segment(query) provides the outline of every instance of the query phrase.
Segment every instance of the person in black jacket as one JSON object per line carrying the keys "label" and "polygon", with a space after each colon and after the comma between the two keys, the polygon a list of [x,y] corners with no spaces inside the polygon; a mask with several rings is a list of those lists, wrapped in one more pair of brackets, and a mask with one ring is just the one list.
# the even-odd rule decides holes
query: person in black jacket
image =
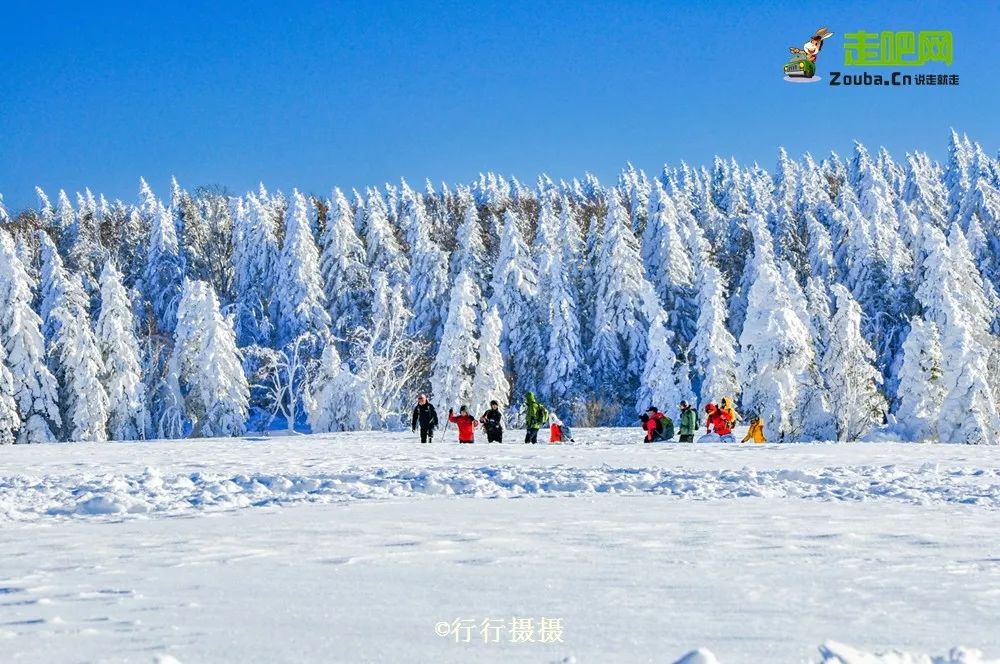
{"label": "person in black jacket", "polygon": [[421,443],[428,443],[432,442],[434,430],[438,425],[438,418],[434,406],[429,402],[426,394],[419,394],[417,404],[413,409],[411,427],[412,431],[415,433],[419,422]]}
{"label": "person in black jacket", "polygon": [[502,413],[496,400],[490,401],[490,408],[480,417],[480,421],[484,426],[487,436],[487,442],[493,442],[502,443],[503,434],[502,421]]}

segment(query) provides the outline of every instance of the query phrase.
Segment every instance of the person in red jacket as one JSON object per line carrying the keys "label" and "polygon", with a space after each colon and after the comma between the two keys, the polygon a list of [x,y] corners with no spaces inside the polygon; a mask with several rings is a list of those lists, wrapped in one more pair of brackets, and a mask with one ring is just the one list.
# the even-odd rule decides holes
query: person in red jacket
{"label": "person in red jacket", "polygon": [[474,441],[474,430],[480,423],[468,413],[468,408],[464,405],[460,407],[459,415],[455,415],[453,410],[449,408],[448,420],[457,425],[459,442],[463,444],[472,444]]}
{"label": "person in red jacket", "polygon": [[651,406],[644,415],[640,416],[641,421],[646,433],[644,442],[649,443],[662,440],[660,422],[665,418],[665,414],[657,409],[655,406]]}
{"label": "person in red jacket", "polygon": [[713,430],[722,442],[736,442],[732,432],[732,428],[733,424],[732,417],[728,412],[717,407],[715,403],[709,402],[705,408],[707,414],[706,421],[706,432],[710,434]]}

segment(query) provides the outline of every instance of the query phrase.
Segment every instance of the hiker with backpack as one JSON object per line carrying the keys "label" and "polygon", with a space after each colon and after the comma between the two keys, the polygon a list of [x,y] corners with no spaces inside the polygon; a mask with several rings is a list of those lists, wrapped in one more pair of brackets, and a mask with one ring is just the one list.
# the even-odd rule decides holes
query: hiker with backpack
{"label": "hiker with backpack", "polygon": [[542,404],[537,401],[533,392],[527,392],[525,399],[525,421],[526,431],[524,444],[537,444],[537,436],[539,429],[545,425],[549,416],[549,412]]}
{"label": "hiker with backpack", "polygon": [[644,414],[640,416],[646,432],[645,443],[668,441],[674,437],[674,424],[672,419],[660,411],[654,406],[650,406]]}
{"label": "hiker with backpack", "polygon": [[484,412],[479,421],[484,427],[486,431],[488,443],[503,443],[503,415],[496,400],[491,400],[489,409]]}
{"label": "hiker with backpack", "polygon": [[695,434],[699,426],[697,409],[688,404],[684,399],[680,403],[680,415],[679,442],[686,443],[693,443]]}
{"label": "hiker with backpack", "polygon": [[434,430],[439,424],[438,417],[434,406],[430,403],[426,394],[420,394],[412,413],[411,429],[415,434],[419,423],[420,433],[420,443],[431,443],[433,438]]}

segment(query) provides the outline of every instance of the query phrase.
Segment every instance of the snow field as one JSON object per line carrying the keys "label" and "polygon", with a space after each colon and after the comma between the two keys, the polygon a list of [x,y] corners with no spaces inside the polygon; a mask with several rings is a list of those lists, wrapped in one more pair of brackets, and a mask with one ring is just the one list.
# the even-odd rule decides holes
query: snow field
{"label": "snow field", "polygon": [[[1000,447],[896,444],[641,445],[637,429],[578,429],[577,444],[524,446],[517,431],[507,431],[508,444],[459,446],[445,431],[433,445],[420,445],[409,432],[128,443],[8,446],[0,460],[0,655],[3,662],[286,662],[338,661],[671,662],[700,647],[700,662],[806,662],[829,664],[979,664],[1000,653],[1000,567],[996,544]],[[559,618],[565,629],[561,643],[482,642],[457,643],[434,633],[437,622],[474,619],[510,621],[513,617]]]}

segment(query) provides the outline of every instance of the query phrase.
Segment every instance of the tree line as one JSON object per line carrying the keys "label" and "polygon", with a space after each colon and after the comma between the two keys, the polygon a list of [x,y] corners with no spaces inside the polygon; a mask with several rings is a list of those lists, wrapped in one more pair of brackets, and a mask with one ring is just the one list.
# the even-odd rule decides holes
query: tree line
{"label": "tree line", "polygon": [[569,423],[580,426],[629,424],[651,403],[665,409],[732,396],[742,412],[762,417],[772,439],[854,440],[868,435],[978,443],[998,441],[1000,389],[1000,164],[979,145],[952,131],[944,164],[916,151],[900,160],[857,143],[847,163],[837,155],[792,159],[782,148],[773,171],[717,157],[709,167],[669,166],[652,176],[628,164],[611,186],[590,175],[558,183],[543,174],[532,186],[488,172],[467,185],[413,188],[406,182],[326,195],[259,190],[236,196],[214,187],[187,191],[176,182],[162,199],[142,180],[136,202],[109,201],[103,195],[37,192],[38,206],[11,213],[0,204],[0,443],[231,436],[262,429],[327,431],[400,428],[418,392],[429,392],[438,405],[479,409],[495,398],[516,424],[526,393],[533,392]]}

